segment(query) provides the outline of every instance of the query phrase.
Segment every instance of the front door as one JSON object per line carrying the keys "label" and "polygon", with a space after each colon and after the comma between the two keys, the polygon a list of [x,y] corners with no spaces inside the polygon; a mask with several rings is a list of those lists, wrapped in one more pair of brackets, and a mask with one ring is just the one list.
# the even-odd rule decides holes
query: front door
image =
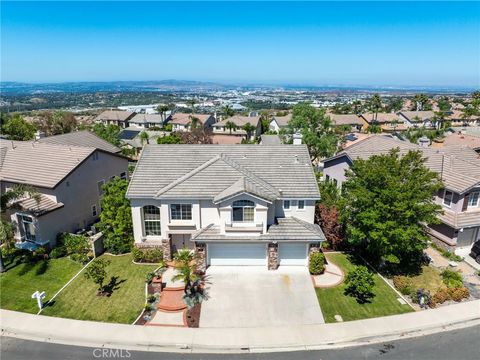
{"label": "front door", "polygon": [[172,249],[173,253],[174,253],[183,248],[193,249],[194,248],[194,244],[190,241],[191,235],[192,234],[173,234],[171,235],[172,243]]}

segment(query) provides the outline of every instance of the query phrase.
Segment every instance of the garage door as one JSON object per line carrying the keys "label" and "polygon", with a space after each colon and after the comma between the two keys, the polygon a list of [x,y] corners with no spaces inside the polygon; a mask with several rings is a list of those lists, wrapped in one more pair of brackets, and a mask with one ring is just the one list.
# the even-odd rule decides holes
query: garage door
{"label": "garage door", "polygon": [[279,244],[279,265],[301,265],[305,266],[307,262],[307,249],[305,243],[299,244],[292,244],[289,243],[285,244]]}
{"label": "garage door", "polygon": [[210,265],[245,265],[249,266],[258,265],[266,265],[266,244],[209,244],[207,250]]}

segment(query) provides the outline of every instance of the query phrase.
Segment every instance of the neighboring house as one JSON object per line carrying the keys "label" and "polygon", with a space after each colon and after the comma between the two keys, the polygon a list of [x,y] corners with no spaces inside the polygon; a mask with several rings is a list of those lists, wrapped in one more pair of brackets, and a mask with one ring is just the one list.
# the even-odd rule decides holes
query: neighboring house
{"label": "neighboring house", "polygon": [[328,115],[336,127],[341,126],[350,126],[353,132],[358,132],[365,128],[365,121],[357,115],[355,114],[334,114],[330,113],[326,115]]}
{"label": "neighboring house", "polygon": [[408,128],[413,127],[434,127],[435,120],[434,119],[435,113],[432,111],[401,111],[399,114],[400,119]]}
{"label": "neighboring house", "polygon": [[441,190],[436,196],[437,203],[442,205],[444,214],[439,216],[442,223],[438,225],[429,225],[429,231],[433,238],[442,245],[451,248],[455,247],[468,246],[480,238],[480,158],[476,152],[464,146],[447,146],[440,148],[426,148],[407,142],[397,140],[389,136],[372,136],[345,149],[333,157],[324,161],[324,170],[325,180],[334,181],[340,188],[346,179],[345,171],[351,167],[354,159],[366,159],[375,154],[384,154],[398,147],[403,154],[411,150],[421,150],[427,159],[426,164],[431,170],[437,172],[445,185],[445,189]]}
{"label": "neighboring house", "polygon": [[129,120],[135,116],[135,113],[130,111],[116,110],[106,110],[97,116],[94,120],[96,122],[100,122],[106,125],[116,125],[122,128],[125,128],[129,126]]}
{"label": "neighboring house", "polygon": [[456,145],[460,145],[468,147],[480,154],[480,136],[469,135],[461,131],[454,133],[446,133],[448,134],[444,139],[442,145],[445,146]]}
{"label": "neighboring house", "polygon": [[[164,131],[159,131],[145,130],[141,128],[135,126],[131,126],[125,129],[120,132],[119,137],[121,144],[129,148],[135,148],[138,154],[143,147],[147,143],[156,143],[157,138],[165,136],[168,133]],[[148,141],[142,141],[141,136],[141,132],[145,132],[148,136]]]}
{"label": "neighboring house", "polygon": [[365,113],[360,115],[359,115],[365,122],[365,129],[374,124],[381,127],[382,131],[386,132],[401,131],[406,130],[407,126],[406,127],[405,121],[400,120],[400,116],[394,113],[380,113],[376,114],[370,113]]}
{"label": "neighboring house", "polygon": [[282,143],[280,137],[277,135],[272,135],[262,134],[261,137],[260,144],[263,145],[281,145]]}
{"label": "neighboring house", "polygon": [[479,126],[480,124],[480,116],[476,115],[471,116],[467,118],[465,118],[463,112],[458,110],[452,110],[446,120],[450,121],[452,124],[452,126]]}
{"label": "neighboring house", "polygon": [[[236,115],[229,118],[223,120],[212,125],[212,129],[214,134],[222,134],[242,137],[247,140],[252,140],[261,133],[260,116],[246,116]],[[256,129],[251,134],[249,139],[247,139],[248,136],[246,132],[243,128],[248,122],[252,126]],[[230,122],[235,124],[235,128],[230,130],[226,125]]]}
{"label": "neighboring house", "polygon": [[162,127],[171,119],[171,115],[169,115],[164,118],[164,116],[160,114],[137,114],[133,117],[129,121],[130,126],[134,126],[141,129],[146,129],[154,127]]}
{"label": "neighboring house", "polygon": [[272,120],[271,120],[269,125],[269,129],[278,133],[282,128],[287,128],[288,124],[292,118],[292,114],[288,114],[285,116],[273,116]]}
{"label": "neighboring house", "polygon": [[107,152],[121,154],[121,149],[104,140],[93,133],[87,130],[83,130],[81,131],[76,131],[69,133],[46,137],[42,137],[36,140],[40,143],[46,143],[60,145],[71,146],[90,147],[99,149]]}
{"label": "neighboring house", "polygon": [[[23,248],[34,249],[39,246],[55,246],[57,235],[63,232],[75,232],[88,227],[97,221],[101,210],[100,205],[101,186],[115,176],[128,178],[128,159],[118,154],[119,149],[97,137],[97,146],[77,146],[78,139],[86,138],[84,131],[67,136],[61,135],[34,141],[25,142],[4,140],[0,141],[1,152],[0,163],[0,189],[3,193],[17,184],[26,184],[35,188],[40,195],[38,202],[31,198],[21,199],[8,207],[7,213],[15,227],[15,237],[18,247]],[[73,141],[68,144],[67,138]]]}
{"label": "neighboring house", "polygon": [[183,132],[190,131],[190,126],[193,119],[198,119],[198,126],[201,126],[205,128],[211,128],[215,121],[215,117],[213,115],[205,114],[198,114],[180,113],[176,113],[171,116],[170,122],[172,125],[172,132]]}
{"label": "neighboring house", "polygon": [[141,247],[162,247],[165,259],[169,260],[174,252],[184,247],[196,250],[203,268],[209,265],[259,265],[274,269],[279,265],[307,265],[310,252],[319,250],[320,243],[326,239],[319,226],[314,224],[315,203],[320,195],[306,145],[146,145],[131,180],[126,196],[131,202],[135,244]]}

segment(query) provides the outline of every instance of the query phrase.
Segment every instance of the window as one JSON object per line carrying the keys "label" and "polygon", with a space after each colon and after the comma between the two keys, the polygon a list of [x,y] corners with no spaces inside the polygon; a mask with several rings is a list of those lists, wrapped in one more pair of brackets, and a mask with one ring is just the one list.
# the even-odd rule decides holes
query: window
{"label": "window", "polygon": [[328,175],[325,176],[325,181],[328,182],[329,182],[330,178],[330,176]]}
{"label": "window", "polygon": [[239,200],[233,202],[232,207],[233,222],[254,222],[254,211],[255,205],[253,201],[247,200]]}
{"label": "window", "polygon": [[283,205],[283,207],[285,210],[289,210],[290,208],[290,200],[284,200]]}
{"label": "window", "polygon": [[23,230],[23,235],[27,241],[35,241],[36,239],[36,235],[34,222],[32,217],[24,215],[19,215],[18,218],[22,226],[21,225],[21,230]]}
{"label": "window", "polygon": [[299,200],[298,203],[298,209],[301,210],[305,208],[305,201],[303,200]]}
{"label": "window", "polygon": [[190,204],[172,204],[170,205],[171,213],[171,220],[192,220],[192,205]]}
{"label": "window", "polygon": [[97,209],[96,205],[92,205],[92,216],[95,216],[93,217],[97,216]]}
{"label": "window", "polygon": [[98,181],[97,184],[98,194],[101,195],[103,194],[103,190],[102,188],[105,183],[105,180],[100,180],[102,181]]}
{"label": "window", "polygon": [[148,205],[143,207],[143,211],[144,229],[145,236],[154,235],[161,235],[160,209],[155,206]]}
{"label": "window", "polygon": [[444,194],[443,203],[446,206],[450,208],[453,197],[453,192],[446,190],[445,190]]}
{"label": "window", "polygon": [[92,158],[94,161],[98,160],[99,156],[98,152],[96,151],[95,151],[92,156]]}
{"label": "window", "polygon": [[468,207],[476,207],[478,206],[479,198],[479,192],[476,192],[469,194],[468,199]]}
{"label": "window", "polygon": [[122,172],[120,175],[121,180],[122,179],[126,179],[127,177],[127,176],[126,172]]}

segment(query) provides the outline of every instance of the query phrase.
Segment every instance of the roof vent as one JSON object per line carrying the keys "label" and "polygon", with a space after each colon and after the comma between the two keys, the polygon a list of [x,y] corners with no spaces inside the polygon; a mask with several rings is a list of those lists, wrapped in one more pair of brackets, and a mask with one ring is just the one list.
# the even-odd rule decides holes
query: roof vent
{"label": "roof vent", "polygon": [[299,163],[298,156],[299,155],[295,155],[294,158],[295,158],[294,163],[297,164]]}

